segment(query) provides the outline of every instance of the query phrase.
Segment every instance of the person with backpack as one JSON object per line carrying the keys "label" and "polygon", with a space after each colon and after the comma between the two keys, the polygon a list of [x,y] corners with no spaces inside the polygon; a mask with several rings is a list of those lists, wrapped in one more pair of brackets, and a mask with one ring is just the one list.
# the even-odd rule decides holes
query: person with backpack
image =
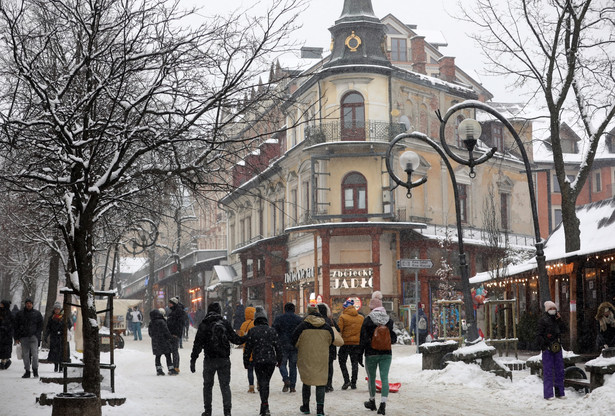
{"label": "person with backpack", "polygon": [[282,392],[296,392],[297,366],[297,350],[294,344],[291,343],[291,338],[295,329],[303,320],[299,315],[295,314],[295,305],[291,302],[287,302],[284,307],[284,313],[276,317],[273,324],[273,328],[277,331],[282,352],[281,365],[278,367],[284,383]]}
{"label": "person with backpack", "polygon": [[[342,390],[347,390],[348,388],[355,389],[358,376],[358,369],[362,356],[362,349],[360,345],[360,335],[364,317],[359,314],[352,299],[347,299],[343,304],[343,311],[338,320],[341,335],[344,341],[344,345],[340,347],[338,357],[339,365],[345,382],[342,386]],[[346,364],[348,357],[350,357],[351,367],[351,376],[350,378]]]}
{"label": "person with backpack", "polygon": [[254,327],[248,331],[247,338],[243,355],[243,362],[246,370],[251,363],[256,374],[261,403],[259,416],[270,416],[268,400],[270,388],[270,380],[276,367],[280,365],[282,354],[276,330],[268,326],[268,320],[263,308],[258,308],[255,313],[254,318]]}
{"label": "person with backpack", "polygon": [[[410,331],[411,335],[414,336],[417,343],[417,346],[425,343],[428,332],[428,319],[424,311],[424,306],[421,302],[418,305],[418,312],[414,314],[411,320],[411,324]],[[418,339],[416,336],[418,331]],[[418,324],[416,323],[418,318]]]}
{"label": "person with backpack", "polygon": [[308,308],[308,314],[305,318],[296,328],[290,341],[298,348],[298,358],[297,365],[302,382],[302,404],[299,410],[304,414],[310,414],[309,406],[311,393],[311,386],[316,386],[316,394],[317,416],[324,416],[325,391],[328,380],[329,346],[334,342],[334,334],[332,328],[328,325],[315,304],[311,304]]}
{"label": "person with backpack", "polygon": [[153,353],[155,356],[155,364],[158,376],[165,376],[161,363],[161,358],[164,354],[166,361],[169,375],[177,375],[177,372],[175,371],[171,357],[173,338],[167,327],[167,323],[163,316],[164,309],[160,308],[161,309],[152,309],[150,312],[150,321],[148,327],[148,333],[151,339]]}
{"label": "person with backpack", "polygon": [[[377,410],[377,414],[385,415],[389,390],[388,375],[392,359],[392,344],[396,343],[397,337],[393,329],[393,320],[389,317],[384,308],[382,302],[383,295],[380,291],[376,291],[372,295],[369,305],[371,312],[365,319],[361,328],[360,340],[360,344],[365,354],[365,365],[368,376],[368,382],[369,400],[364,402],[364,406],[368,409],[373,411]],[[381,392],[381,403],[377,409],[375,402],[376,388],[376,371],[379,370],[382,385]]]}
{"label": "person with backpack", "polygon": [[[245,309],[245,319],[241,326],[239,330],[239,336],[245,336],[254,326],[254,321],[255,307],[250,306]],[[250,358],[248,365],[246,368],[249,385],[248,393],[255,393],[254,384],[254,368],[252,364],[252,359]],[[245,351],[245,345],[244,348]]]}
{"label": "person with backpack", "polygon": [[191,373],[196,373],[196,362],[202,350],[204,354],[203,365],[203,388],[204,410],[201,416],[212,416],[212,394],[214,379],[217,372],[222,395],[224,416],[231,416],[232,400],[230,385],[231,374],[230,343],[238,345],[245,343],[247,337],[240,337],[234,330],[229,322],[223,319],[219,302],[208,305],[207,314],[199,326],[194,341],[191,355],[190,368]]}

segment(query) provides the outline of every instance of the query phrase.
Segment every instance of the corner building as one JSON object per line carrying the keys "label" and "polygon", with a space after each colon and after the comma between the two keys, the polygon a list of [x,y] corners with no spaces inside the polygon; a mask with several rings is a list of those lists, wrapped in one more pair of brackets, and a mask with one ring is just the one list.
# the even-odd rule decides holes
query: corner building
{"label": "corner building", "polygon": [[[229,261],[242,275],[242,299],[244,304],[263,305],[271,317],[281,311],[285,302],[292,301],[304,312],[311,296],[329,303],[334,314],[340,312],[345,298],[352,297],[361,302],[366,313],[372,291],[383,291],[385,307],[402,319],[407,318],[407,305],[415,303],[414,271],[397,270],[396,261],[403,258],[432,259],[434,269],[420,270],[420,300],[428,306],[436,300],[437,270],[443,256],[451,259],[455,280],[459,280],[456,251],[440,248],[440,240],[456,228],[452,183],[439,155],[424,143],[413,143],[408,146],[421,156],[421,164],[416,174],[430,177],[425,185],[412,191],[412,198],[406,198],[406,189],[396,188],[386,169],[385,157],[390,142],[400,133],[417,130],[437,140],[440,126],[436,110],[444,114],[452,105],[469,99],[485,101],[492,98],[490,93],[455,65],[454,58],[445,56],[438,49],[443,44],[431,44],[411,26],[406,25],[390,14],[381,20],[374,15],[371,0],[358,1],[346,0],[340,17],[331,28],[331,53],[284,85],[289,95],[288,101],[279,105],[282,116],[279,128],[283,133],[274,133],[232,170],[236,189],[221,200],[228,213]],[[469,234],[465,236],[471,274],[486,267],[477,257],[484,245],[480,240],[483,202],[489,188],[505,197],[497,197],[497,216],[505,219],[505,234],[516,244],[526,247],[533,244],[529,205],[522,161],[502,151],[471,180],[466,166],[456,168],[457,179],[463,190],[463,220]],[[468,156],[456,133],[456,125],[466,117],[476,117],[472,110],[464,110],[447,129],[449,144],[461,155]],[[406,178],[396,160],[405,149],[395,149],[394,166],[399,177]]]}

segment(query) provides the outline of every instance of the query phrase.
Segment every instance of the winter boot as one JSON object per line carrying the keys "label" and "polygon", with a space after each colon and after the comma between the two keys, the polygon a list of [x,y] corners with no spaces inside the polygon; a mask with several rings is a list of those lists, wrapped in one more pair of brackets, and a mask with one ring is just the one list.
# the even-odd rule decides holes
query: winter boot
{"label": "winter boot", "polygon": [[5,368],[5,364],[4,362],[0,362],[0,370],[3,370],[7,368]]}
{"label": "winter boot", "polygon": [[4,365],[4,369],[8,369],[10,366],[12,362],[9,358],[5,363]]}
{"label": "winter boot", "polygon": [[23,378],[30,378],[31,374],[29,370],[26,370],[22,377]]}
{"label": "winter boot", "polygon": [[373,411],[377,410],[376,404],[375,403],[375,399],[369,399],[369,400],[364,402],[364,404],[365,408],[366,408]]}
{"label": "winter boot", "polygon": [[386,405],[386,403],[385,402],[381,402],[377,412],[377,414],[381,415],[385,415]]}
{"label": "winter boot", "polygon": [[166,374],[163,371],[162,366],[158,366],[156,367],[157,373],[157,375],[159,376],[163,376]]}
{"label": "winter boot", "polygon": [[345,381],[341,388],[342,390],[346,390],[350,387],[350,383],[349,381]]}
{"label": "winter boot", "polygon": [[255,393],[254,385],[249,385],[249,388],[247,392],[250,393]]}
{"label": "winter boot", "polygon": [[33,377],[36,378],[38,377],[38,369],[33,369]]}
{"label": "winter boot", "polygon": [[293,387],[291,387],[289,391],[291,393],[295,393],[296,391],[297,390]]}
{"label": "winter boot", "polygon": [[269,416],[271,415],[269,409],[269,407],[267,403],[262,403],[260,409],[260,411],[259,416]]}
{"label": "winter boot", "polygon": [[284,388],[283,386],[282,392],[288,392],[290,387],[290,382],[288,381],[284,381]]}
{"label": "winter boot", "polygon": [[54,363],[54,372],[58,372],[59,370],[59,365],[58,363]]}
{"label": "winter boot", "polygon": [[231,416],[231,409],[224,409],[224,416]]}
{"label": "winter boot", "polygon": [[309,404],[303,404],[305,405],[301,405],[299,410],[300,410],[301,413],[306,414],[310,414]]}
{"label": "winter boot", "polygon": [[324,404],[317,404],[317,416],[325,416],[324,411]]}
{"label": "winter boot", "polygon": [[169,368],[168,373],[168,375],[174,376],[178,374],[178,372],[173,368]]}

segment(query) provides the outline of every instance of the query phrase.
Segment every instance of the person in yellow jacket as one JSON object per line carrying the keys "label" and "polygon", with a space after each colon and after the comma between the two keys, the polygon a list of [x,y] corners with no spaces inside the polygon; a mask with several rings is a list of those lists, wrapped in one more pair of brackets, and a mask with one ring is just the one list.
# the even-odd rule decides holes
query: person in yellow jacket
{"label": "person in yellow jacket", "polygon": [[[245,319],[241,326],[239,330],[239,336],[246,336],[249,330],[254,327],[254,316],[256,311],[256,307],[248,306],[245,310]],[[247,367],[247,373],[248,377],[249,385],[248,393],[255,393],[254,386],[254,369],[252,361],[252,356],[249,360],[249,364]],[[244,346],[245,349],[245,343]]]}
{"label": "person in yellow jacket", "polygon": [[[344,380],[342,390],[347,390],[348,388],[355,389],[358,375],[358,367],[362,360],[362,348],[360,345],[360,336],[364,318],[357,310],[352,299],[347,299],[343,305],[343,311],[339,318],[338,323],[341,335],[344,341],[344,345],[340,347],[338,354],[338,359],[340,367]],[[346,364],[348,356],[350,357],[351,365],[351,376],[350,378]]]}

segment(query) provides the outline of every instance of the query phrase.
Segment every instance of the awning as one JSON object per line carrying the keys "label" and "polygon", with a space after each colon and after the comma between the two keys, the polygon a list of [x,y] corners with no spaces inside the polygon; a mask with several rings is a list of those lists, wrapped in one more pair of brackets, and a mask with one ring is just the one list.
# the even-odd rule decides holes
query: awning
{"label": "awning", "polygon": [[211,279],[207,288],[208,291],[212,291],[221,285],[232,285],[234,280],[238,276],[232,266],[224,265],[213,265],[213,273]]}

